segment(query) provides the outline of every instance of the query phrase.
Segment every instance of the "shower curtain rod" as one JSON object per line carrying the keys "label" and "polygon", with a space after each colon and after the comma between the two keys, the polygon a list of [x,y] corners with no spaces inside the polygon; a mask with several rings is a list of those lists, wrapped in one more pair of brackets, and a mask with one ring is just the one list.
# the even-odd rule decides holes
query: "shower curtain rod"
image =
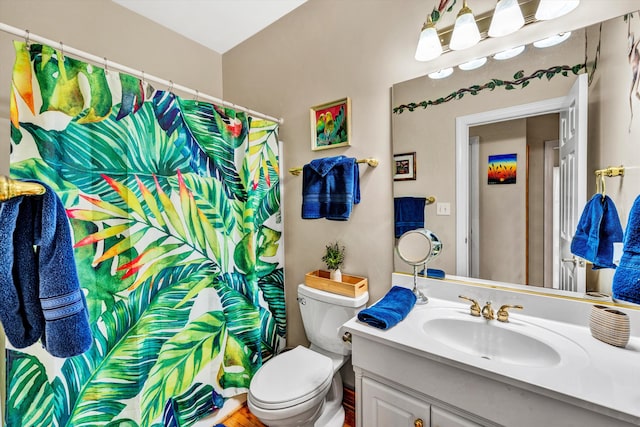
{"label": "shower curtain rod", "polygon": [[232,103],[206,94],[201,93],[197,90],[173,83],[173,81],[163,79],[109,60],[97,56],[68,46],[60,42],[56,42],[41,36],[36,35],[27,30],[22,30],[4,23],[0,22],[0,30],[24,39],[28,42],[32,41],[48,45],[52,47],[58,46],[63,54],[70,54],[97,64],[101,64],[107,69],[114,69],[128,73],[142,79],[144,81],[151,81],[168,87],[169,91],[178,90],[193,95],[198,99],[202,99],[231,108],[243,111],[257,117],[265,119],[282,124],[284,120],[281,118],[276,118]]}

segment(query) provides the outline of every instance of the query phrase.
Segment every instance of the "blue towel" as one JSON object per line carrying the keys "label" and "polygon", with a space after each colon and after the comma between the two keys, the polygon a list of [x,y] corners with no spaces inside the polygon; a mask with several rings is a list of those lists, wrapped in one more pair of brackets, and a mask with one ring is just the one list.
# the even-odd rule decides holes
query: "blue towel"
{"label": "blue towel", "polygon": [[360,203],[359,169],[355,158],[348,158],[344,155],[313,160],[303,167],[302,206],[302,219],[309,219],[325,218],[331,220],[348,220],[352,211],[352,205]]}
{"label": "blue towel", "polygon": [[424,228],[425,216],[424,212],[425,208],[426,198],[422,197],[398,197],[394,199],[394,211],[395,233],[395,237],[398,238],[407,231]]}
{"label": "blue towel", "polygon": [[41,196],[19,196],[4,202],[0,208],[0,318],[10,343],[17,348],[23,348],[33,344],[40,339],[45,349],[55,357],[71,357],[85,352],[93,343],[85,297],[80,287],[75,264],[70,229],[64,206],[54,191],[42,183],[47,192]]}
{"label": "blue towel", "polygon": [[623,232],[615,205],[609,197],[596,193],[586,205],[579,222],[571,244],[572,253],[593,263],[593,269],[610,268],[617,268],[613,262],[613,242],[623,242]]}
{"label": "blue towel", "polygon": [[379,301],[370,307],[362,310],[358,314],[358,320],[380,329],[389,329],[401,321],[407,316],[414,306],[416,302],[416,297],[410,289],[397,286],[393,286],[387,294]]}
{"label": "blue towel", "polygon": [[613,277],[612,292],[614,298],[640,304],[640,195],[635,201],[630,212],[624,238],[623,254]]}

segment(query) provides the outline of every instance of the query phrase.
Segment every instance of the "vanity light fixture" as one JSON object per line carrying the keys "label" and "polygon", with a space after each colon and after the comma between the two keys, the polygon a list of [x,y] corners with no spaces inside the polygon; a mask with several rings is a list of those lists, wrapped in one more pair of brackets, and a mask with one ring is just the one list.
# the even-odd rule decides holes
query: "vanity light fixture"
{"label": "vanity light fixture", "polygon": [[482,58],[473,59],[473,60],[463,63],[459,65],[458,66],[459,69],[466,71],[474,70],[481,67],[482,66],[487,63],[487,59],[486,57],[482,57]]}
{"label": "vanity light fixture", "polygon": [[419,61],[428,61],[437,57],[442,53],[443,49],[435,26],[430,17],[428,17],[423,26],[420,35],[418,44],[415,55],[415,59]]}
{"label": "vanity light fixture", "polygon": [[517,0],[498,0],[491,22],[488,32],[489,37],[501,37],[515,32],[523,26],[525,22],[522,12]]}
{"label": "vanity light fixture", "polygon": [[472,11],[467,5],[466,0],[463,0],[463,6],[459,12],[456,19],[450,41],[449,48],[453,50],[461,50],[466,49],[475,45],[479,42],[481,38],[479,30]]}
{"label": "vanity light fixture", "polygon": [[540,0],[535,16],[535,20],[549,20],[557,18],[570,12],[576,8],[579,4],[579,0]]}
{"label": "vanity light fixture", "polygon": [[494,59],[499,60],[505,60],[510,59],[519,55],[525,50],[525,46],[521,45],[501,52],[496,53],[493,57]]}
{"label": "vanity light fixture", "polygon": [[429,72],[428,77],[432,79],[441,79],[445,78],[449,76],[453,73],[453,68],[446,68],[435,72],[430,73]]}
{"label": "vanity light fixture", "polygon": [[538,40],[532,44],[537,48],[545,48],[549,47],[554,46],[563,42],[569,38],[572,32],[565,32],[545,38],[546,39]]}

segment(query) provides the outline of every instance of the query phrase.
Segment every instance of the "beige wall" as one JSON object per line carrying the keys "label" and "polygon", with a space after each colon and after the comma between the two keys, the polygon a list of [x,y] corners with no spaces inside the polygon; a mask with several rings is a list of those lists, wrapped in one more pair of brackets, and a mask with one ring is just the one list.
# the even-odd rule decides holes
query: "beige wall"
{"label": "beige wall", "polygon": [[[469,134],[480,138],[478,175],[475,179],[479,182],[479,237],[479,278],[511,283],[526,284],[526,228],[527,146],[526,133],[527,123],[526,119],[510,120],[507,125],[496,123],[470,128]],[[488,156],[512,153],[517,154],[517,175],[515,184],[489,185],[487,181],[487,168]]]}
{"label": "beige wall", "polygon": [[[378,168],[360,167],[361,203],[355,206],[351,218],[345,222],[301,219],[301,201],[302,179],[284,172],[285,271],[289,346],[306,342],[296,298],[296,285],[304,282],[304,273],[324,267],[321,258],[326,244],[337,238],[346,246],[346,260],[343,271],[368,278],[371,302],[383,296],[391,285],[393,239],[392,210],[390,87],[396,82],[422,74],[425,66],[413,60],[417,37],[427,6],[423,0],[404,0],[400,8],[396,0],[310,0],[305,4],[241,45],[224,54],[223,61],[225,98],[284,119],[280,139],[284,142],[283,170],[303,165],[316,158],[343,154],[355,158],[374,157],[380,160]],[[352,143],[350,147],[314,152],[310,150],[309,107],[346,96],[350,97],[352,104]]]}
{"label": "beige wall", "polygon": [[[27,29],[32,33],[67,45],[164,79],[173,81],[177,84],[196,89],[203,93],[222,98],[222,56],[202,46],[126,9],[109,0],[0,0],[0,22],[21,29]],[[14,54],[12,40],[21,38],[0,31],[0,112],[0,118],[9,118],[9,93]],[[9,132],[0,132],[0,174],[8,174]]]}

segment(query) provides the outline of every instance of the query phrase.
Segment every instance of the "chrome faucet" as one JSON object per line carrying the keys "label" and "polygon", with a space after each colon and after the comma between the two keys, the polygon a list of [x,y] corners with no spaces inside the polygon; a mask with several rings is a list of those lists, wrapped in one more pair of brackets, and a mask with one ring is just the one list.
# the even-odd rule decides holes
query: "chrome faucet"
{"label": "chrome faucet", "polygon": [[491,301],[487,301],[484,307],[482,308],[481,313],[484,318],[488,320],[492,320],[495,319],[494,311],[492,307],[491,306]]}

